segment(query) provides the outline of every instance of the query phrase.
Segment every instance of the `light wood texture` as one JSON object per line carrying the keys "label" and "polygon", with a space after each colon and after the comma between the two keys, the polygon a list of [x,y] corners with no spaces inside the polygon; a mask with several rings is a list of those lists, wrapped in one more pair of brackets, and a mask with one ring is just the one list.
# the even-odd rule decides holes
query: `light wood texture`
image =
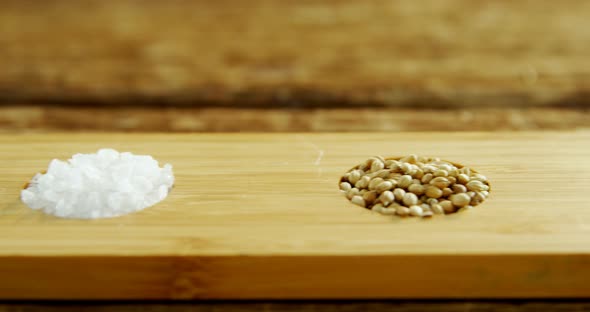
{"label": "light wood texture", "polygon": [[[565,132],[561,133],[432,133],[395,134],[387,133],[317,134],[201,134],[173,135],[92,134],[0,135],[0,298],[416,298],[545,297],[590,297],[590,243],[590,213],[585,192],[590,186],[590,132]],[[154,155],[159,161],[173,163],[178,182],[167,200],[142,212],[113,219],[88,221],[59,219],[30,210],[18,200],[19,189],[36,172],[43,170],[52,158],[67,158],[75,152],[91,152],[104,146]],[[336,189],[340,174],[372,155],[402,155],[410,153],[434,155],[476,168],[489,177],[494,190],[487,202],[468,212],[425,220],[384,217],[350,204]]]}
{"label": "light wood texture", "polygon": [[37,105],[12,105],[0,106],[0,132],[104,131],[113,132],[233,132],[247,131],[268,132],[336,132],[381,131],[397,132],[408,131],[513,131],[590,129],[590,110],[535,107],[537,108],[434,109],[378,108],[254,109],[235,107],[230,108],[202,107],[139,107],[128,105],[117,107],[57,106]]}
{"label": "light wood texture", "polygon": [[590,89],[589,30],[590,2],[583,0],[552,1],[540,5],[535,1],[507,1],[433,0],[419,1],[407,0],[281,1],[255,0],[239,3],[232,1],[139,1],[135,0],[45,1],[7,0],[0,5],[0,101],[32,101],[40,103],[71,103],[120,105],[123,101],[137,104],[222,105],[275,107],[330,106],[365,106],[369,105],[446,107],[469,106],[501,107],[530,106],[588,106]]}

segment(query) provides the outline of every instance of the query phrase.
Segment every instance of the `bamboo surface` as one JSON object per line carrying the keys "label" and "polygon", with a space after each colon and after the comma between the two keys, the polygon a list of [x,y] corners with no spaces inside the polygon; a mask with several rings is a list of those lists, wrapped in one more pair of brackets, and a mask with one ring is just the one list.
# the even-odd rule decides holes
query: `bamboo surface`
{"label": "bamboo surface", "polygon": [[[277,134],[21,134],[0,136],[0,298],[49,298],[142,299],[193,298],[429,298],[580,297],[590,295],[590,246],[587,239],[590,229],[590,213],[585,191],[590,188],[589,131],[570,132]],[[44,170],[52,158],[65,159],[77,152],[92,152],[103,146],[152,155],[162,162],[173,164],[177,181],[166,201],[138,213],[112,219],[84,221],[58,219],[27,208],[18,198],[20,189],[34,173]],[[433,155],[475,168],[490,179],[493,190],[489,199],[469,212],[426,219],[384,217],[352,205],[337,190],[339,175],[372,155],[395,156],[409,154]]]}

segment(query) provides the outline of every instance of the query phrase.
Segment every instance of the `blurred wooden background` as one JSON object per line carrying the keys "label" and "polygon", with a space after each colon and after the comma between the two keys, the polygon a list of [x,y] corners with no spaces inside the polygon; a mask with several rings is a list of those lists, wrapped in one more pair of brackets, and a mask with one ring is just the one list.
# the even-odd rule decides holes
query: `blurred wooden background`
{"label": "blurred wooden background", "polygon": [[463,0],[385,1],[324,0],[248,1],[132,1],[5,0],[0,3],[0,131],[96,130],[101,131],[321,131],[514,130],[570,129],[590,127],[590,2],[582,0],[544,2],[532,1],[479,1]]}

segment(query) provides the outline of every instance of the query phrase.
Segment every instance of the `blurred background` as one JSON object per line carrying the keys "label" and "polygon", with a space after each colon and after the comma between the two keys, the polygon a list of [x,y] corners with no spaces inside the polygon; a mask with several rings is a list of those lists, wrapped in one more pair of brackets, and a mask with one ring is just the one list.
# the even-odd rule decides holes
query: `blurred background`
{"label": "blurred background", "polygon": [[590,128],[590,1],[578,0],[552,1],[479,1],[463,0],[385,1],[322,0],[250,1],[135,1],[131,0],[81,1],[0,0],[0,132],[93,131],[157,132],[282,131],[387,131],[556,130]]}

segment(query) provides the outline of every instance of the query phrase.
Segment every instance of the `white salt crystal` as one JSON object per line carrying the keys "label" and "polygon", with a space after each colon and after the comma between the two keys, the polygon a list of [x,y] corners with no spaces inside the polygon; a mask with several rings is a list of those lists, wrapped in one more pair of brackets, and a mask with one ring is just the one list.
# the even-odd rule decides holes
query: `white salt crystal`
{"label": "white salt crystal", "polygon": [[51,161],[46,174],[36,174],[30,182],[28,188],[21,192],[21,200],[32,209],[40,209],[45,212],[59,217],[89,219],[115,217],[143,209],[162,201],[168,194],[174,182],[174,177],[171,164],[166,164],[160,169],[158,162],[149,155],[134,155],[128,152],[120,153],[112,149],[101,149],[95,154],[76,154],[66,162],[55,159]]}

